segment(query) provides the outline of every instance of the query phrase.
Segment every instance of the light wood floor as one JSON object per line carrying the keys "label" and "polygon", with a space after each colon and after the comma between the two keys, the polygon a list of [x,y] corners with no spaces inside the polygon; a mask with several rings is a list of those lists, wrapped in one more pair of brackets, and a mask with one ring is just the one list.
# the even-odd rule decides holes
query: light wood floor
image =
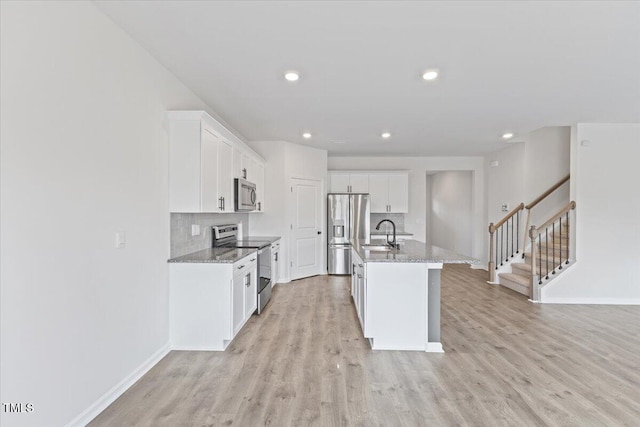
{"label": "light wood floor", "polygon": [[349,295],[348,278],[322,276],[277,286],[265,314],[253,317],[225,352],[172,352],[92,422],[90,426],[198,426],[221,425],[246,426],[450,426],[459,425],[488,426],[565,426],[640,426],[640,306],[588,306],[534,305],[512,290],[485,284],[486,272],[459,265],[446,265],[442,277],[442,339],[446,354],[370,350],[361,333]]}

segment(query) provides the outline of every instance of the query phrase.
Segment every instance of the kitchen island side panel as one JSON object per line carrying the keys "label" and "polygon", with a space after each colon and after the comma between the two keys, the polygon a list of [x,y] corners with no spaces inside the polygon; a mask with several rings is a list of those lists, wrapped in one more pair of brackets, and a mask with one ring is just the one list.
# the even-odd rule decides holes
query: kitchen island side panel
{"label": "kitchen island side panel", "polygon": [[367,338],[372,338],[372,350],[426,350],[427,342],[427,263],[366,263],[366,328]]}

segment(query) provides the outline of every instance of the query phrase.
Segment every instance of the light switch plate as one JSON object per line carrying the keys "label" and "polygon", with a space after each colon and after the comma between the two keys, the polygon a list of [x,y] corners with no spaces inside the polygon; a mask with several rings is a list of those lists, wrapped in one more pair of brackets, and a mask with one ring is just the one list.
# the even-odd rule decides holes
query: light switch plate
{"label": "light switch plate", "polygon": [[119,249],[125,247],[126,245],[126,233],[123,231],[117,231],[115,235],[115,247]]}
{"label": "light switch plate", "polygon": [[508,212],[509,210],[509,205],[506,203],[505,203],[501,205],[501,211],[504,212]]}
{"label": "light switch plate", "polygon": [[198,224],[192,224],[191,229],[191,235],[194,236],[200,235],[200,225]]}

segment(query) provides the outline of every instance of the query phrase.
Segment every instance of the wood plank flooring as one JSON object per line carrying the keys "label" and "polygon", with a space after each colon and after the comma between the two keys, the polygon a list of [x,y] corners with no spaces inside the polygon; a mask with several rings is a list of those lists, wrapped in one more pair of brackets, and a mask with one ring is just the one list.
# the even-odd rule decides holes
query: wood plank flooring
{"label": "wood plank flooring", "polygon": [[640,426],[640,306],[579,306],[530,304],[524,296],[508,289],[486,284],[486,272],[461,265],[446,265],[442,275],[442,339],[446,354],[391,351],[371,351],[361,332],[350,297],[348,277],[320,276],[277,286],[265,314],[253,317],[225,352],[172,352],[92,422],[90,427],[107,426],[479,426]]}

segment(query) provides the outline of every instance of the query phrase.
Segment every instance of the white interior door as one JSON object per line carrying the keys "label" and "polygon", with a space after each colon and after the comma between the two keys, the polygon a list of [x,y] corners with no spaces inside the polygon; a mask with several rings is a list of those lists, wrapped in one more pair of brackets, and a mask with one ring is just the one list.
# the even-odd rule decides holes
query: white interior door
{"label": "white interior door", "polygon": [[320,181],[301,179],[292,179],[291,191],[292,199],[291,227],[290,274],[292,280],[322,274],[322,204],[323,198]]}

